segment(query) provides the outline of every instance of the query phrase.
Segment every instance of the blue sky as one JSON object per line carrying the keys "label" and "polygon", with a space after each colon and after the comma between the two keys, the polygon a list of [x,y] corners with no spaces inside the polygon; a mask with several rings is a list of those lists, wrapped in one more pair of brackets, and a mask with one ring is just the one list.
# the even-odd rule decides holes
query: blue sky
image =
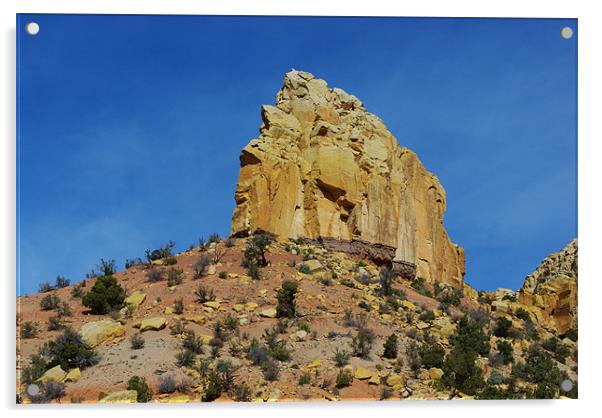
{"label": "blue sky", "polygon": [[[355,95],[385,123],[401,144],[414,150],[429,170],[438,176],[447,192],[446,227],[453,241],[466,248],[467,282],[479,289],[518,288],[546,255],[560,249],[577,235],[577,67],[577,23],[576,19],[449,19],[152,16],[20,15],[18,19],[19,205],[18,294],[36,292],[39,282],[52,281],[59,274],[76,281],[90,271],[101,257],[116,259],[122,269],[124,259],[143,255],[145,250],[175,240],[179,251],[212,232],[229,233],[241,148],[259,133],[261,104],[272,104],[286,72],[292,68],[308,71]],[[23,25],[32,20],[41,24],[38,36],[25,35]],[[559,35],[562,26],[572,27],[576,36],[568,40]]]}

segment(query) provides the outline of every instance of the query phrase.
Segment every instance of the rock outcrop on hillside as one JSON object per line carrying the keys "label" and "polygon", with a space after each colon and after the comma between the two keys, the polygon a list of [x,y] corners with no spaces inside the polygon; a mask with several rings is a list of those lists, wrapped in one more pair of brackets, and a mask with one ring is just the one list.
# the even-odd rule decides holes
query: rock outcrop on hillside
{"label": "rock outcrop on hillside", "polygon": [[518,301],[532,309],[541,325],[562,334],[577,325],[577,311],[578,305],[577,301],[578,283],[578,242],[575,238],[562,250],[547,257],[534,272],[526,278],[524,283],[518,294]]}
{"label": "rock outcrop on hillside", "polygon": [[438,179],[425,169],[415,153],[399,145],[380,119],[367,111],[360,100],[338,88],[329,88],[326,82],[308,73],[294,70],[286,74],[283,87],[276,96],[276,106],[262,106],[263,121],[259,137],[253,140],[243,149],[240,157],[241,167],[235,196],[236,204],[232,224],[232,235],[243,236],[262,230],[286,238],[304,238],[333,250],[365,255],[380,263],[392,261],[395,268],[405,277],[419,276],[430,282],[438,281],[462,288],[465,271],[464,251],[451,241],[443,225],[446,202],[445,192]]}

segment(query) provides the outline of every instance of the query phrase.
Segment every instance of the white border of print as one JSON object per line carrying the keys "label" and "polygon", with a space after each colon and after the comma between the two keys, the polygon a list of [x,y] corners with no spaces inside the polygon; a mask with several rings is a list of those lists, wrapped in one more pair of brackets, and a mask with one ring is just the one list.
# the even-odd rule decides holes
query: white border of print
{"label": "white border of print", "polygon": [[[602,178],[600,158],[601,128],[601,66],[602,25],[595,1],[535,1],[515,0],[495,1],[455,0],[399,2],[380,0],[361,1],[349,0],[249,0],[196,1],[174,0],[153,3],[139,0],[90,0],[86,1],[64,0],[4,0],[0,2],[2,26],[1,80],[3,97],[0,103],[0,126],[3,132],[0,153],[1,239],[0,248],[4,304],[3,335],[1,363],[2,404],[8,416],[32,416],[60,414],[64,417],[105,417],[109,409],[115,414],[144,412],[149,418],[160,417],[166,412],[180,416],[206,414],[220,416],[251,415],[257,413],[266,418],[286,417],[341,415],[352,418],[376,414],[380,417],[395,416],[496,417],[507,417],[514,414],[553,417],[576,417],[601,407],[598,403],[602,362],[598,356],[600,338],[598,305],[602,296],[598,259],[601,249],[597,237],[602,236],[600,225],[602,211],[598,179]],[[193,14],[400,16],[498,17],[550,17],[579,18],[579,234],[581,287],[579,297],[580,362],[579,379],[580,400],[576,401],[401,402],[374,402],[286,404],[221,404],[104,406],[69,405],[57,406],[15,406],[15,354],[14,350],[15,322],[15,121],[15,13],[35,13]]]}

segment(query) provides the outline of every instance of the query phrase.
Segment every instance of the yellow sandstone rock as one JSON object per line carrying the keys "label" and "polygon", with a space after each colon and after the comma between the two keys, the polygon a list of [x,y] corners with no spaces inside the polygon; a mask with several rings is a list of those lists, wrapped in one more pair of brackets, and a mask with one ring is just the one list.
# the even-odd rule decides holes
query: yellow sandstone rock
{"label": "yellow sandstone rock", "polygon": [[131,305],[132,307],[137,308],[144,302],[146,298],[146,294],[140,292],[136,292],[126,298],[125,300],[125,304]]}
{"label": "yellow sandstone rock", "polygon": [[61,367],[62,366],[58,365],[46,371],[41,377],[36,380],[36,382],[45,383],[50,381],[57,382],[62,382],[67,374]]}
{"label": "yellow sandstone rock", "polygon": [[277,93],[276,106],[263,106],[260,135],[244,148],[240,156],[240,173],[235,195],[236,205],[232,222],[232,234],[242,236],[261,230],[287,238],[327,239],[334,247],[339,246],[341,251],[354,252],[365,243],[381,245],[375,250],[383,253],[382,257],[395,260],[404,274],[421,276],[431,283],[437,280],[462,289],[465,270],[463,250],[451,242],[442,223],[446,207],[446,194],[437,177],[426,170],[416,155],[409,149],[401,147],[379,118],[368,112],[358,99],[338,88],[330,89],[325,82],[308,73],[294,70],[286,74],[283,88]]}
{"label": "yellow sandstone rock", "polygon": [[97,346],[103,342],[113,338],[121,336],[125,334],[125,328],[120,322],[108,319],[105,320],[90,322],[83,325],[80,329],[79,333],[85,343],[93,348]]}
{"label": "yellow sandstone rock", "polygon": [[64,379],[65,382],[75,382],[79,380],[81,376],[81,372],[79,368],[75,368],[70,370],[67,374]]}
{"label": "yellow sandstone rock", "polygon": [[115,392],[108,395],[99,401],[102,403],[107,403],[111,404],[116,403],[137,403],[137,392],[134,390],[125,390],[123,391]]}
{"label": "yellow sandstone rock", "polygon": [[139,328],[140,332],[151,330],[157,331],[165,328],[167,323],[166,319],[162,317],[152,317],[154,318],[143,319],[138,325],[137,323],[135,327]]}
{"label": "yellow sandstone rock", "polygon": [[275,308],[269,308],[264,310],[263,309],[260,313],[260,316],[268,318],[275,318],[277,314],[277,312]]}
{"label": "yellow sandstone rock", "polygon": [[355,370],[355,377],[359,380],[363,380],[370,379],[374,374],[373,372],[365,368],[361,367],[360,367]]}

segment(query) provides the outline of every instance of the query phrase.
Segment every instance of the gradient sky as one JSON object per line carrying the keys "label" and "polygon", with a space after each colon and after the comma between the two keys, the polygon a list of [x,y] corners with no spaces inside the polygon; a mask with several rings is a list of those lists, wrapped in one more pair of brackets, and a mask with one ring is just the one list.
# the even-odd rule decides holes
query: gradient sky
{"label": "gradient sky", "polygon": [[[175,240],[178,252],[212,232],[229,234],[241,148],[259,133],[261,104],[273,104],[285,73],[292,68],[308,71],[360,98],[369,110],[379,116],[401,144],[415,150],[427,169],[438,176],[447,192],[446,227],[453,241],[466,248],[467,282],[477,289],[518,288],[545,256],[564,247],[577,233],[577,20],[569,19],[314,18],[280,17],[24,15],[18,16],[18,110],[19,160],[18,295],[37,291],[39,282],[53,281],[58,274],[78,281],[103,258],[115,258],[121,270],[125,258],[142,257],[145,250]],[[38,36],[25,35],[23,26],[31,20],[41,24]],[[559,35],[562,27],[572,26],[575,36],[567,41]]]}

